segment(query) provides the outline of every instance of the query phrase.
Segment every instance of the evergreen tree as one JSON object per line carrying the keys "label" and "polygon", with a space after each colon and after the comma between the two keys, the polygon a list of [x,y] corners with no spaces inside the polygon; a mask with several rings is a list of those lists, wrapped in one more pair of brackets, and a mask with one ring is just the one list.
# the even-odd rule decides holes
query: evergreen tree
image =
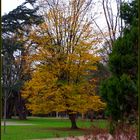
{"label": "evergreen tree", "polygon": [[114,43],[112,52],[109,56],[109,67],[112,74],[111,77],[110,77],[103,82],[102,83],[100,89],[100,93],[103,97],[104,99],[107,103],[107,110],[109,114],[116,123],[119,120],[124,121],[129,119],[132,114],[135,118],[136,120],[137,114],[138,95],[137,92],[137,78],[138,68],[137,64],[138,60],[138,55],[137,51],[138,47],[138,26],[137,28],[138,20],[138,10],[137,1],[135,0],[130,3],[123,3],[121,9],[121,17],[124,21],[126,26],[125,27],[123,31],[123,36],[118,38]]}

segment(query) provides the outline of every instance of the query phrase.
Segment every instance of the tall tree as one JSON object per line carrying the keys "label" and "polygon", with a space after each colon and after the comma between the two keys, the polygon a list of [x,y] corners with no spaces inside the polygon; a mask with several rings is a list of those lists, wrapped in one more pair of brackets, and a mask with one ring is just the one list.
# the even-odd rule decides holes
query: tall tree
{"label": "tall tree", "polygon": [[125,21],[126,27],[123,32],[123,36],[118,38],[113,45],[113,49],[111,54],[109,56],[109,65],[112,76],[106,80],[102,83],[100,92],[107,103],[109,113],[112,117],[113,120],[117,122],[119,120],[123,121],[124,122],[132,115],[137,119],[137,115],[138,96],[137,91],[138,93],[137,86],[137,80],[138,68],[137,64],[138,60],[138,51],[137,53],[138,45],[138,26],[137,28],[138,22],[138,9],[137,0],[135,0],[130,3],[124,3],[121,8],[122,12],[121,18]]}
{"label": "tall tree", "polygon": [[38,24],[41,20],[41,16],[36,15],[38,8],[33,8],[30,9],[26,7],[26,4],[30,4],[33,7],[35,2],[34,0],[30,1],[27,0],[22,4],[12,11],[2,17],[2,61],[3,59],[2,68],[2,81],[3,93],[4,93],[2,97],[3,99],[4,118],[10,118],[13,114],[13,108],[15,107],[16,112],[19,116],[20,119],[25,119],[26,117],[25,103],[21,97],[20,90],[24,82],[24,81],[28,79],[26,75],[25,73],[24,75],[25,63],[24,56],[27,55],[28,50],[26,48],[25,50],[25,45],[27,42],[27,40],[22,41],[21,39],[24,35],[24,39],[28,34],[31,26]]}
{"label": "tall tree", "polygon": [[95,63],[99,61],[99,57],[95,55],[95,49],[94,47],[97,43],[95,39],[96,36],[93,32],[90,20],[88,19],[87,14],[90,7],[91,1],[83,0],[84,1],[78,0],[70,0],[67,5],[64,1],[45,1],[48,8],[48,11],[44,15],[45,22],[36,29],[33,30],[30,37],[31,41],[36,45],[36,51],[27,59],[32,62],[32,67],[34,71],[32,75],[32,79],[26,83],[24,88],[22,92],[24,98],[28,99],[27,107],[33,111],[31,112],[35,114],[40,113],[48,113],[54,111],[58,112],[65,111],[68,113],[73,129],[77,128],[76,121],[76,115],[78,111],[82,113],[88,111],[89,109],[98,110],[105,108],[105,103],[102,102],[100,98],[94,91],[95,85],[91,85],[87,77],[90,75],[90,71],[96,69]]}

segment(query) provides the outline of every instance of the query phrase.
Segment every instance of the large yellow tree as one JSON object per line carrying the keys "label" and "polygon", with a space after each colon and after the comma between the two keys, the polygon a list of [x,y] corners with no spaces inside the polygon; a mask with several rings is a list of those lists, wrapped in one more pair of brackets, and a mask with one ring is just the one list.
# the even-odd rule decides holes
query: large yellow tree
{"label": "large yellow tree", "polygon": [[69,4],[67,5],[63,3],[63,1],[52,2],[51,4],[46,1],[49,10],[45,12],[44,16],[45,22],[43,23],[32,31],[29,38],[33,42],[36,49],[32,50],[30,55],[27,59],[31,65],[33,71],[31,80],[26,83],[22,91],[24,98],[28,99],[27,107],[31,110],[33,114],[44,113],[49,113],[53,111],[59,112],[66,111],[68,114],[72,124],[72,128],[77,128],[76,123],[76,112],[84,113],[91,109],[96,111],[104,108],[106,104],[101,101],[100,97],[96,95],[95,90],[95,85],[91,84],[89,77],[92,72],[96,70],[96,63],[101,59],[95,55],[95,47],[97,43],[95,38],[96,36],[93,32],[92,25],[88,18],[86,14],[90,6],[91,1],[81,0],[69,0]]}

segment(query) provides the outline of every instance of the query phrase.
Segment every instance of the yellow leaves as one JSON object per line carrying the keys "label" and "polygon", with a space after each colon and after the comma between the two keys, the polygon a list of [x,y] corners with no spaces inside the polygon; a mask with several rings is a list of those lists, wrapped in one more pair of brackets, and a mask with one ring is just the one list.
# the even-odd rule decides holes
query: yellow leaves
{"label": "yellow leaves", "polygon": [[40,93],[45,93],[48,89],[52,88],[55,83],[57,79],[53,74],[47,71],[44,71],[47,69],[44,67],[40,69],[37,69],[32,75],[32,79],[30,81],[26,82],[24,87],[23,94],[22,93],[23,97],[28,97],[29,95],[27,94],[31,94],[35,96],[39,94]]}
{"label": "yellow leaves", "polygon": [[57,86],[57,83],[58,79],[53,75],[53,71],[52,73],[47,70],[47,66],[45,66],[38,68],[32,75],[32,79],[25,84],[25,87],[22,93],[22,94],[24,98],[28,98],[29,103],[27,105],[28,109],[32,110],[33,112],[32,111],[33,114],[40,113],[48,113],[54,111],[60,112],[63,111],[71,110],[75,112],[80,112],[82,113],[87,111],[90,109],[92,109],[96,111],[101,109],[105,107],[105,104],[101,101],[99,96],[96,96],[93,89],[94,89],[94,85],[91,85],[85,81],[78,84],[76,84],[72,82],[68,84],[66,83],[60,85],[62,86]]}
{"label": "yellow leaves", "polygon": [[40,24],[40,28],[43,30],[49,29],[48,28],[48,27],[47,23],[43,22],[44,23]]}
{"label": "yellow leaves", "polygon": [[[23,97],[28,99],[29,103],[26,105],[35,113],[46,113],[54,111],[64,111],[71,110],[77,112],[85,112],[90,109],[97,110],[104,107],[104,105],[98,96],[96,96],[95,90],[95,84],[91,85],[89,82],[88,77],[91,76],[91,71],[96,71],[96,63],[101,59],[95,55],[95,46],[97,43],[96,36],[93,32],[92,23],[84,18],[80,12],[76,11],[76,6],[71,2],[70,8],[65,5],[66,9],[61,5],[54,5],[49,9],[47,10],[46,15],[45,22],[41,24],[29,34],[29,39],[33,44],[32,49],[35,45],[35,48],[31,50],[30,56],[25,59],[30,63],[34,69],[30,81],[26,82],[22,92],[23,93]],[[85,0],[79,1],[79,5],[84,6]],[[66,13],[69,8],[70,12],[71,13]],[[74,7],[75,11],[71,11]]]}
{"label": "yellow leaves", "polygon": [[[51,47],[50,45],[50,48],[40,47],[38,49],[38,53],[31,56],[33,61],[44,62],[44,64],[37,65],[32,75],[32,79],[26,83],[23,91],[22,94],[24,98],[28,98],[29,103],[27,104],[28,108],[32,110],[34,114],[35,113],[48,113],[54,111],[60,112],[63,111],[71,110],[75,112],[79,112],[83,113],[89,110],[90,109],[92,109],[96,111],[101,109],[105,107],[105,104],[101,101],[99,96],[96,96],[94,89],[95,89],[95,85],[91,85],[87,79],[86,76],[91,75],[90,71],[92,70],[96,70],[96,68],[95,63],[99,61],[99,57],[95,56],[88,51],[89,46],[81,48],[83,47],[76,46],[77,48],[75,52],[67,54],[66,56],[65,52],[63,55],[56,52],[53,55],[51,51],[50,52]],[[66,76],[63,80],[61,78],[61,73],[65,74]],[[61,85],[60,87],[59,84],[58,84],[60,80],[65,81]],[[56,49],[54,48],[52,47],[52,49]]]}
{"label": "yellow leaves", "polygon": [[[45,44],[49,44],[50,42],[50,37],[42,32],[44,32],[45,31],[40,29],[43,27],[40,28],[37,30],[31,32],[29,36],[29,39],[33,41],[31,42],[37,43],[35,44],[40,44],[40,46],[44,46]],[[38,30],[39,30],[39,31],[38,32]]]}

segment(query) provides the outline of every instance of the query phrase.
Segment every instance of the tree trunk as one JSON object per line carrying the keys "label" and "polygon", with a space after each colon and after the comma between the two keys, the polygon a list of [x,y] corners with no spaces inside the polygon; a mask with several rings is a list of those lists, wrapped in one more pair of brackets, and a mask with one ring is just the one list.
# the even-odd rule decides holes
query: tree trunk
{"label": "tree trunk", "polygon": [[86,114],[82,113],[82,119],[85,120],[86,118],[85,119],[85,115]]}
{"label": "tree trunk", "polygon": [[6,114],[7,102],[7,97],[6,92],[5,90],[4,101],[4,119],[3,117],[4,121],[4,135],[6,132]]}
{"label": "tree trunk", "polygon": [[93,122],[93,111],[91,109],[90,114],[90,121]]}
{"label": "tree trunk", "polygon": [[57,111],[56,114],[56,118],[60,117],[59,116]]}
{"label": "tree trunk", "polygon": [[7,102],[6,111],[6,119],[11,119],[13,114],[14,101],[13,98],[8,98]]}
{"label": "tree trunk", "polygon": [[17,113],[20,120],[26,120],[27,118],[26,119],[27,115],[27,111],[26,108],[25,103],[20,94],[19,92],[17,97],[15,97],[15,105],[16,113]]}
{"label": "tree trunk", "polygon": [[69,114],[69,118],[71,122],[71,129],[78,129],[77,125],[76,124],[76,114]]}

